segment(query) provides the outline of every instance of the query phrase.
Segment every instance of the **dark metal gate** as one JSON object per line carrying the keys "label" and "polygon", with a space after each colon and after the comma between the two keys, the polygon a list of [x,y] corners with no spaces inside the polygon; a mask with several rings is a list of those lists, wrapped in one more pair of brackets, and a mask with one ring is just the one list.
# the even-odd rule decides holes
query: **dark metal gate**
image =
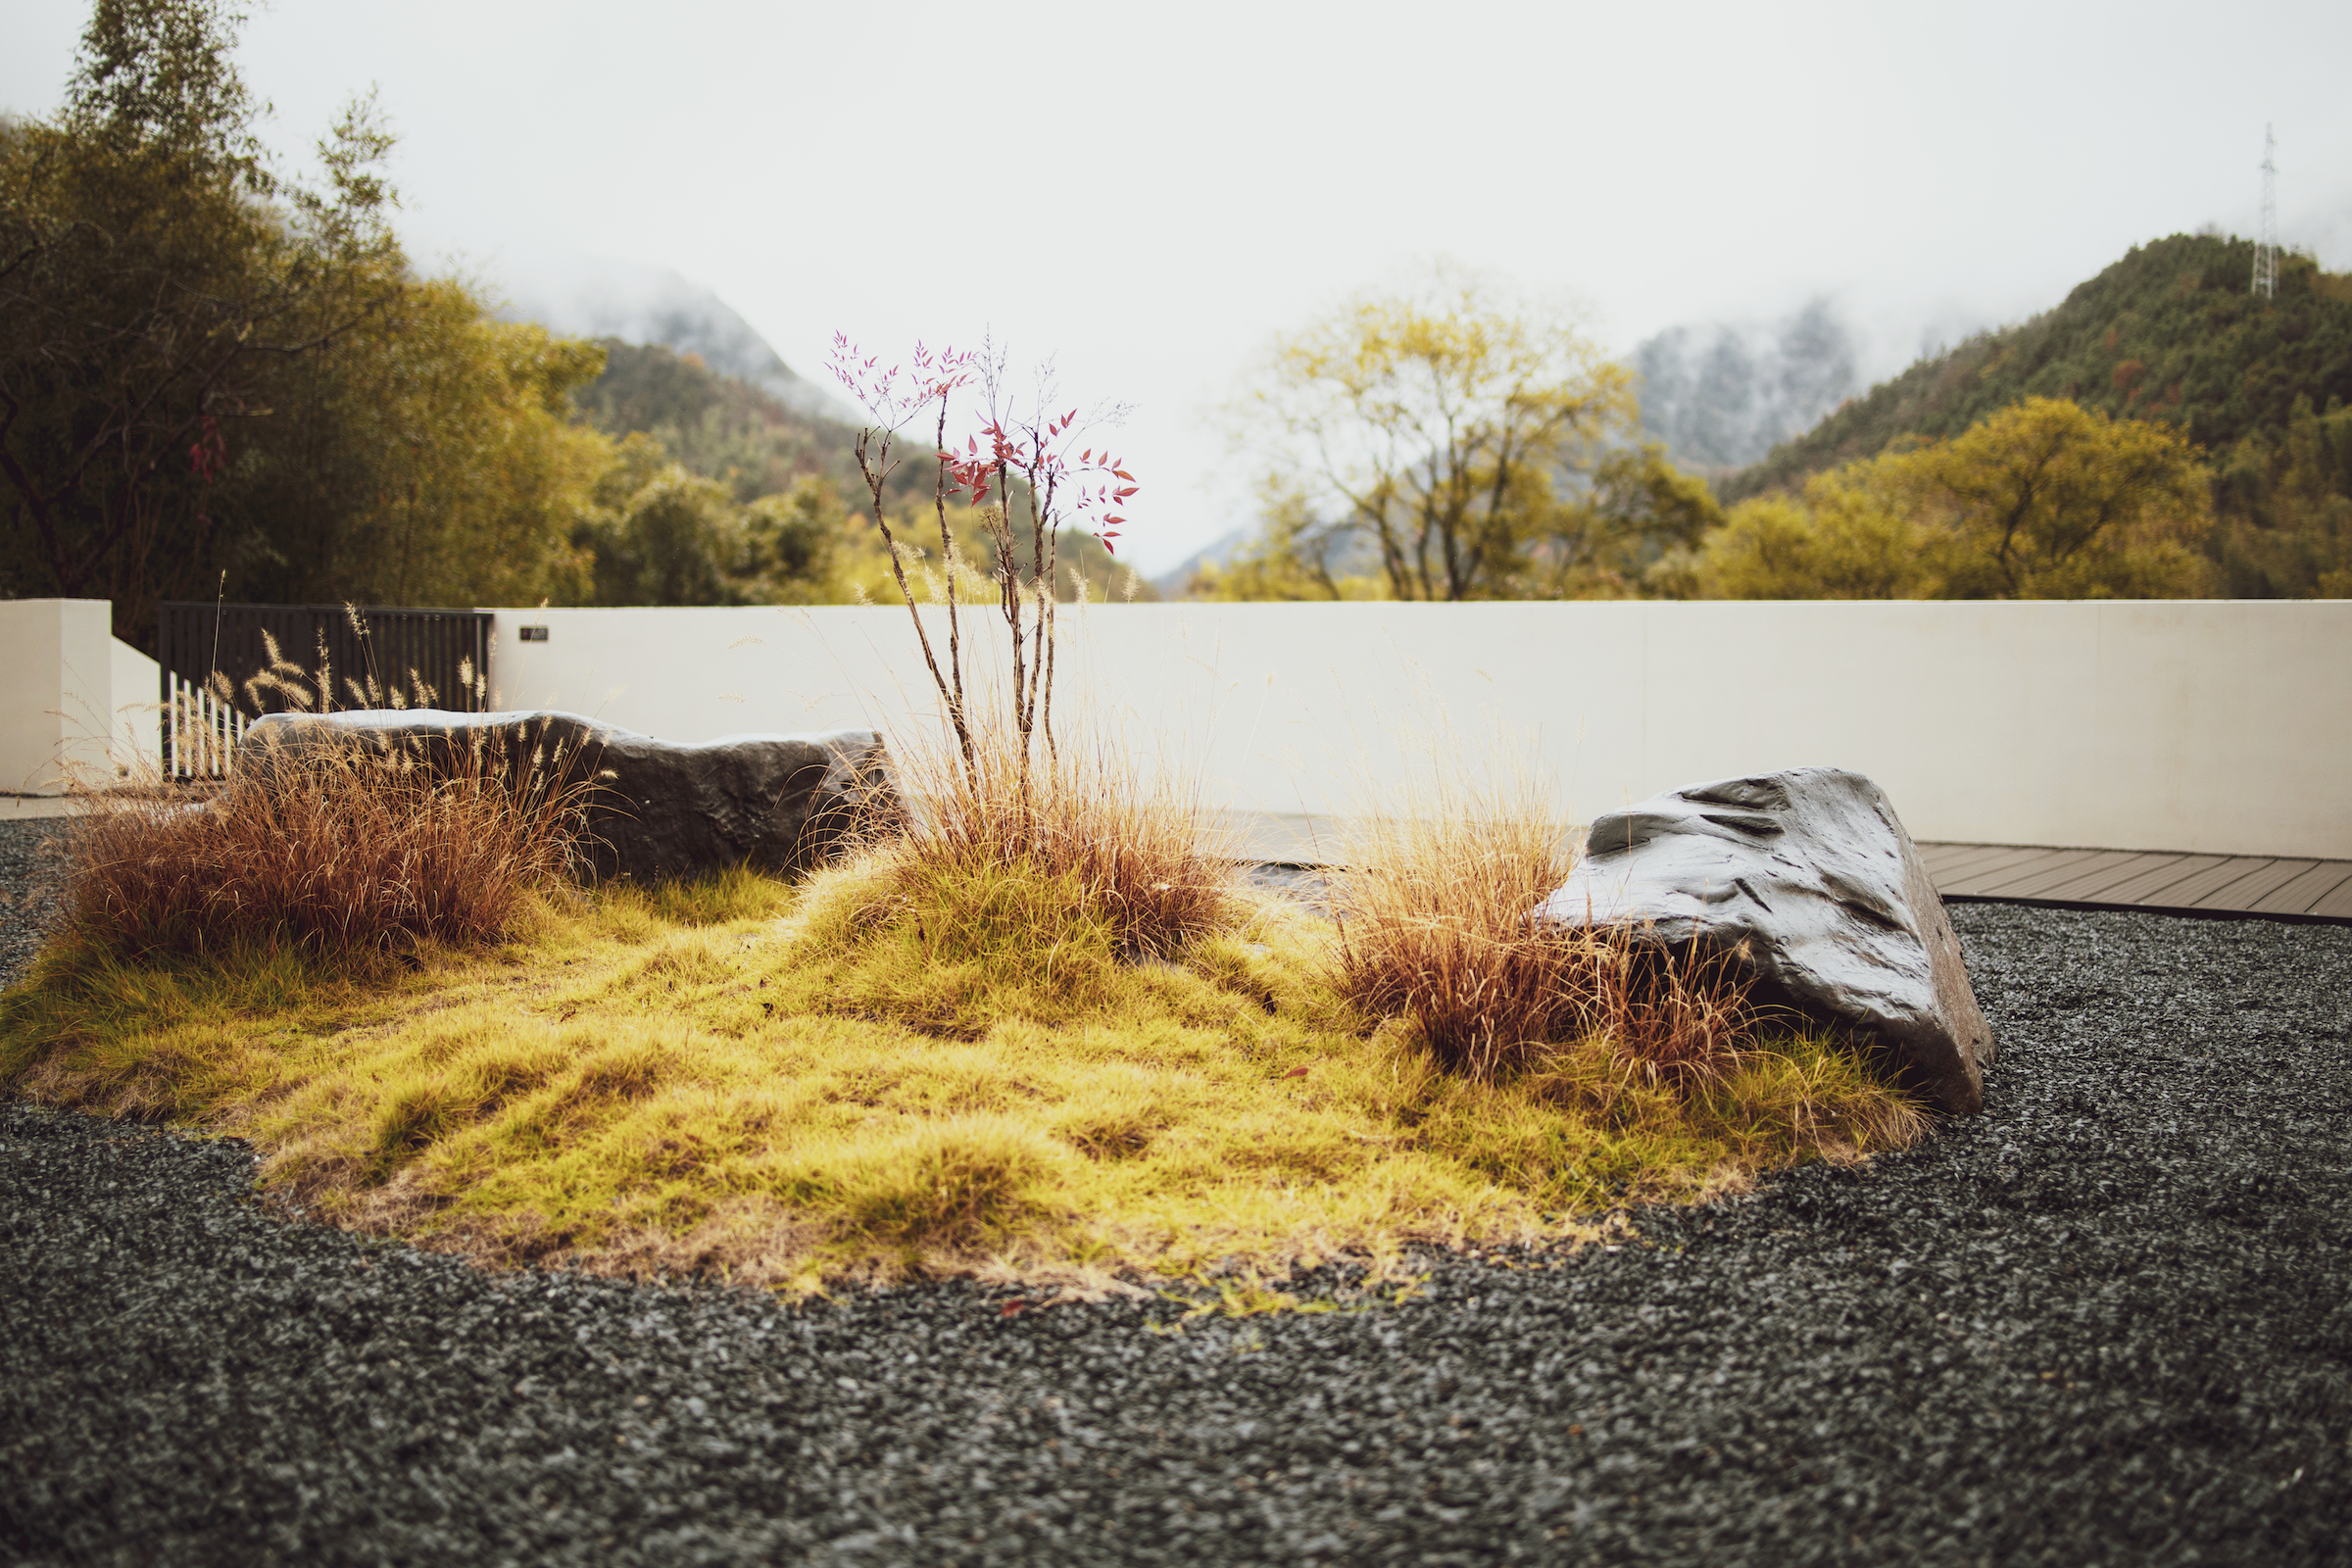
{"label": "dark metal gate", "polygon": [[486,612],[326,605],[290,606],[167,602],[159,606],[163,765],[168,778],[223,777],[237,740],[254,718],[272,711],[403,706],[479,711],[486,681],[492,615]]}

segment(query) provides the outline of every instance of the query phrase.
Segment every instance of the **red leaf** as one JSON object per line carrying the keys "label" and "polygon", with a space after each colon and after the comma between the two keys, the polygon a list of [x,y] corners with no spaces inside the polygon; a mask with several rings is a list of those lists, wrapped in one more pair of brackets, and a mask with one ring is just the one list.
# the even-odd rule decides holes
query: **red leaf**
{"label": "red leaf", "polygon": [[1009,1318],[1017,1315],[1028,1308],[1032,1303],[1024,1299],[1015,1299],[1005,1303],[1002,1308],[1000,1314],[1001,1318]]}
{"label": "red leaf", "polygon": [[1289,1079],[1306,1076],[1309,1069],[1303,1065],[1292,1069],[1279,1076],[1283,1079]]}

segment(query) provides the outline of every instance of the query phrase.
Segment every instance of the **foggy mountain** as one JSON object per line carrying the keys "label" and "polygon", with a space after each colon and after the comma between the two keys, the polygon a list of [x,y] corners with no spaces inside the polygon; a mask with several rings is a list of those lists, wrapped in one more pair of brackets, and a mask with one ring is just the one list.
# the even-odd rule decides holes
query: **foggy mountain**
{"label": "foggy mountain", "polygon": [[1223,566],[1255,537],[1254,526],[1245,526],[1230,530],[1207,546],[1194,553],[1176,565],[1150,578],[1151,585],[1165,598],[1176,598],[1182,595],[1197,573],[1210,565]]}
{"label": "foggy mountain", "polygon": [[521,269],[510,282],[508,306],[500,313],[507,319],[538,321],[558,331],[589,337],[613,337],[637,345],[659,345],[700,358],[710,370],[749,382],[797,412],[837,419],[853,418],[856,413],[826,389],[796,373],[747,320],[710,289],[670,270],[598,259]]}
{"label": "foggy mountain", "polygon": [[1827,299],[1816,299],[1777,322],[1674,326],[1639,344],[1627,361],[1642,377],[1641,410],[1646,435],[1663,442],[1680,466],[1711,474],[1732,470],[1760,460],[1778,443],[1803,432],[1862,388],[1859,347],[1853,330]]}

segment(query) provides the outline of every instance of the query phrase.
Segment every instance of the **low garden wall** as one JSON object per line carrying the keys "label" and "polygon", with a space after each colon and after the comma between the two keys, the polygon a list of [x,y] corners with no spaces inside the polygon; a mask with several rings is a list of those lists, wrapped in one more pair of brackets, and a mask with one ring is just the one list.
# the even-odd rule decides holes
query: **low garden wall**
{"label": "low garden wall", "polygon": [[[1575,821],[1681,782],[1813,763],[1849,767],[1877,779],[1921,840],[2352,858],[2352,601],[2312,602],[1107,605],[1065,613],[1060,693],[1065,710],[1090,706],[1140,751],[1197,758],[1213,800],[1242,812],[1315,815],[1345,810],[1363,780],[1396,778],[1421,746],[1485,746],[1499,732],[1525,737]],[[491,679],[504,706],[566,708],[671,740],[858,725],[903,733],[937,710],[904,608],[496,610]],[[989,675],[1002,628],[967,613],[964,658]],[[944,617],[927,612],[944,663]]]}
{"label": "low garden wall", "polygon": [[158,755],[160,676],[157,662],[111,635],[111,606],[103,600],[0,600],[0,795],[55,795],[63,792],[71,777],[92,779]]}

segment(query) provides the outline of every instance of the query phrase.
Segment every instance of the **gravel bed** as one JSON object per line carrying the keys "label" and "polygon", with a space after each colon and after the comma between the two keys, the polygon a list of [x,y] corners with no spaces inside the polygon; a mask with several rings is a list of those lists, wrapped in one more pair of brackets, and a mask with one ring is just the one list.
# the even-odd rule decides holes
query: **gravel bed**
{"label": "gravel bed", "polygon": [[68,818],[0,819],[0,987],[14,982],[37,952],[46,919],[54,904],[51,895],[56,844],[71,825]]}
{"label": "gravel bed", "polygon": [[961,1283],[859,1293],[799,1310],[724,1289],[628,1286],[563,1274],[484,1275],[458,1261],[270,1216],[253,1199],[249,1149],[0,1102],[0,1558],[28,1563],[2338,1563],[2352,1560],[2352,928],[1971,905],[1952,910],[2003,1053],[1983,1116],[1861,1169],[1805,1168],[1711,1209],[1641,1211],[1636,1244],[1560,1258],[1434,1258],[1420,1298],[1364,1310],[1179,1323],[1180,1302],[1042,1306]]}

